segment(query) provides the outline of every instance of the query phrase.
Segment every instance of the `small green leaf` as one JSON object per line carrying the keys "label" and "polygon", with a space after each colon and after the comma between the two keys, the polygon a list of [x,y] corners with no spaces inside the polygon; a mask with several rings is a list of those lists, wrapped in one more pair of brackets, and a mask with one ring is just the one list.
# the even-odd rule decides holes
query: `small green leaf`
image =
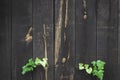
{"label": "small green leaf", "polygon": [[89,65],[87,64],[84,65],[85,69],[88,69]]}
{"label": "small green leaf", "polygon": [[41,62],[41,65],[45,68],[47,64],[47,58],[43,58]]}
{"label": "small green leaf", "polygon": [[94,67],[96,65],[96,61],[92,61],[91,63]]}
{"label": "small green leaf", "polygon": [[39,65],[41,60],[37,57],[35,60],[35,64],[38,65]]}
{"label": "small green leaf", "polygon": [[79,63],[79,70],[81,70],[85,69],[83,65],[83,63]]}
{"label": "small green leaf", "polygon": [[33,70],[36,66],[32,58],[31,58],[27,61],[29,62],[25,64],[22,68],[22,73],[23,75],[27,73],[28,72],[33,71]]}
{"label": "small green leaf", "polygon": [[92,73],[92,68],[90,67],[91,68],[87,68],[86,71],[89,75],[90,74]]}
{"label": "small green leaf", "polygon": [[97,63],[96,63],[99,70],[104,69],[105,62],[101,61],[102,60],[97,60]]}

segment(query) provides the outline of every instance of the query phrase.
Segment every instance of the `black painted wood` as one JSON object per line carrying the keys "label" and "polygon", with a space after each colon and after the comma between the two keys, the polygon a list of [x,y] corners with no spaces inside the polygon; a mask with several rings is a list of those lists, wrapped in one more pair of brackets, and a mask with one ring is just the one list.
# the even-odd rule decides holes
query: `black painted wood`
{"label": "black painted wood", "polygon": [[[109,21],[108,33],[107,42],[107,57],[108,55],[107,63],[107,67],[106,71],[112,70],[112,72],[110,75],[108,71],[108,75],[105,76],[110,76],[108,78],[109,80],[113,80],[113,79],[117,80],[117,75],[119,74],[115,71],[117,71],[117,67],[118,63],[117,64],[118,60],[118,0],[116,0],[112,1],[114,2],[110,1],[110,10],[109,14],[110,12]],[[112,62],[112,66],[111,64]]]}
{"label": "black painted wood", "polygon": [[[118,28],[118,67],[117,65],[118,69],[118,74],[120,74],[120,16],[117,18],[119,18],[118,23],[119,23]],[[120,15],[120,0],[119,3],[119,10],[118,15]],[[117,74],[117,79],[120,79],[120,76],[118,75]]]}
{"label": "black painted wood", "polygon": [[[105,73],[104,80],[119,80],[120,66],[120,52],[119,48],[120,42],[119,29],[119,15],[118,10],[120,9],[118,0],[87,0],[87,15],[88,17],[85,21],[83,18],[83,0],[28,0],[1,0],[0,5],[0,42],[1,42],[0,49],[0,80],[25,80],[23,79],[30,80],[46,80],[45,74],[45,70],[41,67],[37,67],[33,73],[31,72],[23,76],[21,73],[21,69],[23,65],[27,62],[29,58],[33,58],[37,57],[41,58],[45,57],[45,48],[43,35],[44,33],[43,25],[45,25],[46,35],[47,41],[46,39],[47,44],[48,60],[49,65],[48,67],[47,80],[83,80],[81,79],[90,80],[96,80],[94,77],[90,76],[85,73],[78,70],[78,63],[81,62],[89,64],[91,61],[99,59],[106,61],[105,69]],[[55,42],[57,36],[59,33],[55,31],[59,27],[61,27],[61,31],[58,42],[61,40],[60,45],[57,49],[56,46],[60,44]],[[31,30],[29,35],[33,37],[33,41],[25,41],[28,32],[32,26],[33,28],[32,32]],[[55,49],[59,50],[57,54]],[[61,1],[63,1],[61,7]],[[62,9],[60,13],[60,8]],[[68,1],[68,5],[67,2]]]}
{"label": "black painted wood", "polygon": [[[118,80],[117,75],[118,77],[117,68],[117,64],[118,58],[117,60],[118,50],[118,46],[117,48],[118,44],[118,0],[116,0],[113,2],[109,0],[101,0],[96,3],[98,4],[97,11],[97,58],[102,60],[106,61],[105,72],[105,74],[104,79],[107,80],[105,79],[114,80],[112,79]],[[110,73],[111,71],[111,75]]]}
{"label": "black painted wood", "polygon": [[0,29],[1,27],[0,32],[0,79],[3,80],[12,80],[11,77],[11,22],[10,24],[11,20],[10,22],[11,18],[11,15],[10,17],[11,11],[11,5],[9,0],[3,0],[1,1],[0,2]]}
{"label": "black painted wood", "polygon": [[[110,12],[109,14],[110,10],[109,12],[110,8],[110,3],[109,5],[110,1],[111,0],[99,0],[101,1],[97,1],[97,59],[99,59],[103,60],[107,62],[108,56],[106,55],[110,53],[107,53],[108,45],[107,47],[108,35],[109,35],[108,32],[109,24],[109,20]],[[108,79],[106,80],[110,79],[107,75],[109,74],[109,70],[108,73],[106,70],[105,73],[106,76],[104,76],[104,79]],[[106,67],[106,68],[110,66],[108,64],[107,66],[108,62],[105,67]]]}
{"label": "black painted wood", "polygon": [[85,73],[78,70],[78,63],[88,63],[88,65],[91,61],[96,60],[96,0],[87,0],[87,14],[88,18],[86,19],[83,18],[84,15],[82,14],[84,13],[83,0],[76,0],[76,39],[75,37],[76,41],[76,63],[77,67],[76,69],[75,80],[79,80],[83,79],[87,80],[92,79],[94,80],[94,78],[93,78],[90,76],[89,76]]}
{"label": "black painted wood", "polygon": [[107,41],[108,31],[107,33],[109,25],[109,20],[110,12],[109,14],[110,7],[110,3],[109,5],[110,1],[111,0],[99,0],[98,2],[97,0],[97,5],[96,10],[97,8],[97,59],[105,60],[106,62],[107,58]]}
{"label": "black painted wood", "polygon": [[[118,28],[118,24],[117,20],[118,22],[117,16],[118,18],[118,4],[117,0],[113,2],[112,2],[109,0],[99,0],[101,1],[97,1],[98,6],[97,9],[97,58],[102,60],[106,61],[105,72],[105,74],[104,79],[107,80],[105,79],[109,80],[107,79],[112,80],[114,78],[116,80],[117,80],[117,55],[118,55],[117,51],[118,47],[117,49],[118,36],[117,38],[118,30],[117,32]],[[109,70],[111,70],[112,73],[110,74]]]}
{"label": "black painted wood", "polygon": [[[31,58],[33,53],[32,52],[32,41],[28,42],[24,40],[27,38],[25,38],[32,24],[32,0],[12,0],[12,80],[32,80],[32,73],[29,73],[24,76],[21,74],[22,70],[22,66],[26,64],[29,58]],[[31,33],[30,33],[31,35],[33,34]]]}
{"label": "black painted wood", "polygon": [[33,80],[52,80],[54,79],[53,74],[54,74],[54,70],[53,65],[54,65],[53,56],[54,58],[53,53],[53,43],[54,45],[53,40],[54,42],[53,37],[54,37],[53,34],[54,25],[53,24],[53,0],[33,0],[33,56],[34,58],[38,57],[41,58],[41,59],[45,57],[45,48],[43,34],[44,36],[44,30],[43,26],[45,26],[46,36],[47,54],[48,52],[47,57],[48,55],[48,63],[49,65],[47,73],[47,78],[45,77],[45,73],[46,74],[44,69],[39,67],[35,70],[33,77]]}

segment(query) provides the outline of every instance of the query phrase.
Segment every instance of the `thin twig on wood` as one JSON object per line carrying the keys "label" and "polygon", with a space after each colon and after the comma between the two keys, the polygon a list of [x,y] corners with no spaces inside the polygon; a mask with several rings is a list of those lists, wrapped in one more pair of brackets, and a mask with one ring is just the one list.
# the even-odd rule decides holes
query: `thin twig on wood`
{"label": "thin twig on wood", "polygon": [[[46,31],[45,26],[46,28],[45,23],[43,26],[44,32],[43,36],[44,40],[44,45],[45,53],[45,57],[47,60],[47,46],[46,35]],[[47,73],[48,75],[48,66],[46,66],[45,69],[45,80],[49,80],[46,78],[48,77]]]}

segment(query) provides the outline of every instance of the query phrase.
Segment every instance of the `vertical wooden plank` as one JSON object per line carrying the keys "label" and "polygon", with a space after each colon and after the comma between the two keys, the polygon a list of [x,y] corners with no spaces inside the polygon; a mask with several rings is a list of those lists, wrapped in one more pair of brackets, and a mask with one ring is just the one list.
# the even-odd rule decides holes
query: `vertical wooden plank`
{"label": "vertical wooden plank", "polygon": [[75,0],[55,0],[55,80],[74,80],[74,72],[75,62],[74,64],[75,60]]}
{"label": "vertical wooden plank", "polygon": [[[101,0],[96,3],[98,4],[97,11],[97,58],[102,60],[106,61],[105,72],[105,74],[104,79],[107,80],[118,80],[117,77],[117,64],[118,66],[117,59],[118,61],[117,57],[118,53],[117,54],[118,50],[118,46],[117,48],[118,44],[118,17],[117,19],[118,15],[118,0],[110,1],[112,0]],[[111,75],[110,73],[111,71]]]}
{"label": "vertical wooden plank", "polygon": [[[38,57],[42,59],[43,58],[45,57],[45,45],[43,36],[44,34],[44,30],[43,26],[45,26],[46,36],[46,44],[47,50],[48,64],[49,64],[47,73],[46,72],[42,67],[38,67],[35,71],[33,75],[33,80],[53,80],[54,69],[53,68],[54,63],[53,60],[53,27],[54,29],[53,20],[53,0],[33,0],[33,56],[34,58]],[[47,78],[46,75],[46,73],[47,74]]]}
{"label": "vertical wooden plank", "polygon": [[[110,0],[101,0],[97,1],[97,59],[100,59],[106,61],[107,63],[106,65],[108,64],[108,61],[107,60],[108,58],[107,53],[108,55],[107,50],[107,43],[108,39],[107,41],[108,38],[107,38],[109,34],[108,33],[109,24],[110,10],[109,12],[110,8]],[[109,78],[108,78],[109,70],[107,74],[107,71],[106,71],[105,71],[105,75],[104,78],[105,79],[111,79]],[[106,70],[106,68],[109,66],[106,66],[105,67],[105,70]]]}
{"label": "vertical wooden plank", "polygon": [[[105,71],[112,70],[112,74],[110,74],[108,73],[109,78],[107,79],[111,80],[115,79],[113,80],[118,80],[117,77],[118,73],[116,72],[117,70],[116,66],[117,68],[118,65],[118,60],[117,62],[118,58],[118,1],[120,0],[113,0],[115,1],[110,1],[110,16],[109,20],[110,18],[109,23],[110,24],[108,30],[107,45],[107,49],[108,47],[107,52],[108,59],[107,62],[108,60],[107,70]],[[111,64],[112,62],[112,66]]]}
{"label": "vertical wooden plank", "polygon": [[10,12],[11,8],[10,0],[1,0],[0,3],[0,27],[1,25],[0,29],[1,27],[0,32],[0,64],[1,62],[0,67],[0,79],[3,80],[12,80],[11,77],[11,22],[10,24],[11,20],[11,15],[10,17],[11,13],[11,10]]}
{"label": "vertical wooden plank", "polygon": [[106,80],[107,78],[107,80],[111,78],[108,78],[109,70],[107,68],[109,67],[107,59],[108,59],[108,58],[107,54],[111,54],[109,53],[107,53],[107,48],[108,50],[107,46],[108,36],[109,35],[108,32],[110,15],[110,10],[109,12],[110,8],[110,0],[101,0],[97,1],[97,59],[99,59],[103,60],[107,62],[105,68],[105,72],[104,79]]}
{"label": "vertical wooden plank", "polygon": [[[110,21],[110,30],[109,28],[108,32],[110,35],[108,37],[108,44],[107,42],[108,46],[108,60],[109,62],[108,61],[109,66],[109,70],[113,69],[112,70],[112,74],[109,75],[111,80],[113,79],[118,80],[117,75],[118,77],[118,72],[116,72],[117,70],[116,66],[117,68],[118,65],[118,0],[113,1],[115,2],[111,1],[111,5],[110,18],[111,18]],[[112,66],[111,64],[112,61]]]}
{"label": "vertical wooden plank", "polygon": [[[79,62],[84,63],[88,63],[89,65],[91,61],[96,60],[96,0],[85,0],[86,2],[86,9],[83,7],[84,3],[83,5],[83,0],[76,0],[76,39],[75,37],[76,41],[76,64],[77,66]],[[82,79],[87,80],[91,79],[93,80],[95,79],[89,76],[85,73],[78,70],[78,67],[77,67],[75,76],[75,80],[80,80]],[[87,19],[85,18],[84,20],[84,10],[88,11],[87,12]]]}
{"label": "vertical wooden plank", "polygon": [[26,64],[28,60],[28,59],[32,57],[32,40],[28,39],[30,40],[26,40],[29,38],[25,36],[28,34],[30,34],[30,36],[32,36],[32,32],[30,30],[30,33],[28,33],[30,29],[31,26],[32,28],[32,0],[12,0],[12,80],[32,80],[32,73],[29,73],[24,76],[21,73],[22,70],[22,66]]}
{"label": "vertical wooden plank", "polygon": [[[120,16],[119,17],[118,23],[119,21],[118,27],[118,31],[119,29],[118,34],[118,74],[120,74]],[[120,15],[120,2],[119,0],[119,10],[118,15]],[[117,74],[118,77],[116,78],[120,79],[120,76],[118,75]]]}
{"label": "vertical wooden plank", "polygon": [[109,25],[109,20],[110,12],[109,14],[110,6],[110,0],[100,0],[98,1],[97,2],[97,9],[96,7],[97,11],[97,58],[103,60],[105,60],[106,62],[107,58],[107,39],[108,33],[107,32]]}

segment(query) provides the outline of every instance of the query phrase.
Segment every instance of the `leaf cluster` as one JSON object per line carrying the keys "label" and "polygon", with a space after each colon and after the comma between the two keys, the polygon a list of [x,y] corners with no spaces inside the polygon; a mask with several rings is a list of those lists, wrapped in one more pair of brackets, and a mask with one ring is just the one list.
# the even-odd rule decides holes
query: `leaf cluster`
{"label": "leaf cluster", "polygon": [[93,67],[93,71],[92,72],[93,76],[97,76],[100,80],[103,80],[104,72],[104,68],[105,62],[100,60],[96,60],[98,61],[92,61],[91,63]]}
{"label": "leaf cluster", "polygon": [[98,79],[103,80],[104,72],[104,68],[105,62],[100,60],[96,60],[98,61],[93,61],[91,62],[92,66],[91,66],[88,64],[79,63],[79,70],[85,70],[87,72],[85,73],[92,74],[94,77],[95,75]]}
{"label": "leaf cluster", "polygon": [[25,64],[22,68],[22,73],[23,75],[27,73],[28,72],[33,71],[36,67],[40,65],[44,68],[46,67],[48,63],[47,64],[47,59],[45,58],[44,57],[41,61],[41,59],[37,57],[34,61],[31,57],[28,61],[29,62]]}
{"label": "leaf cluster", "polygon": [[93,73],[92,72],[92,67],[91,67],[87,64],[79,63],[79,70],[84,70],[89,74]]}

